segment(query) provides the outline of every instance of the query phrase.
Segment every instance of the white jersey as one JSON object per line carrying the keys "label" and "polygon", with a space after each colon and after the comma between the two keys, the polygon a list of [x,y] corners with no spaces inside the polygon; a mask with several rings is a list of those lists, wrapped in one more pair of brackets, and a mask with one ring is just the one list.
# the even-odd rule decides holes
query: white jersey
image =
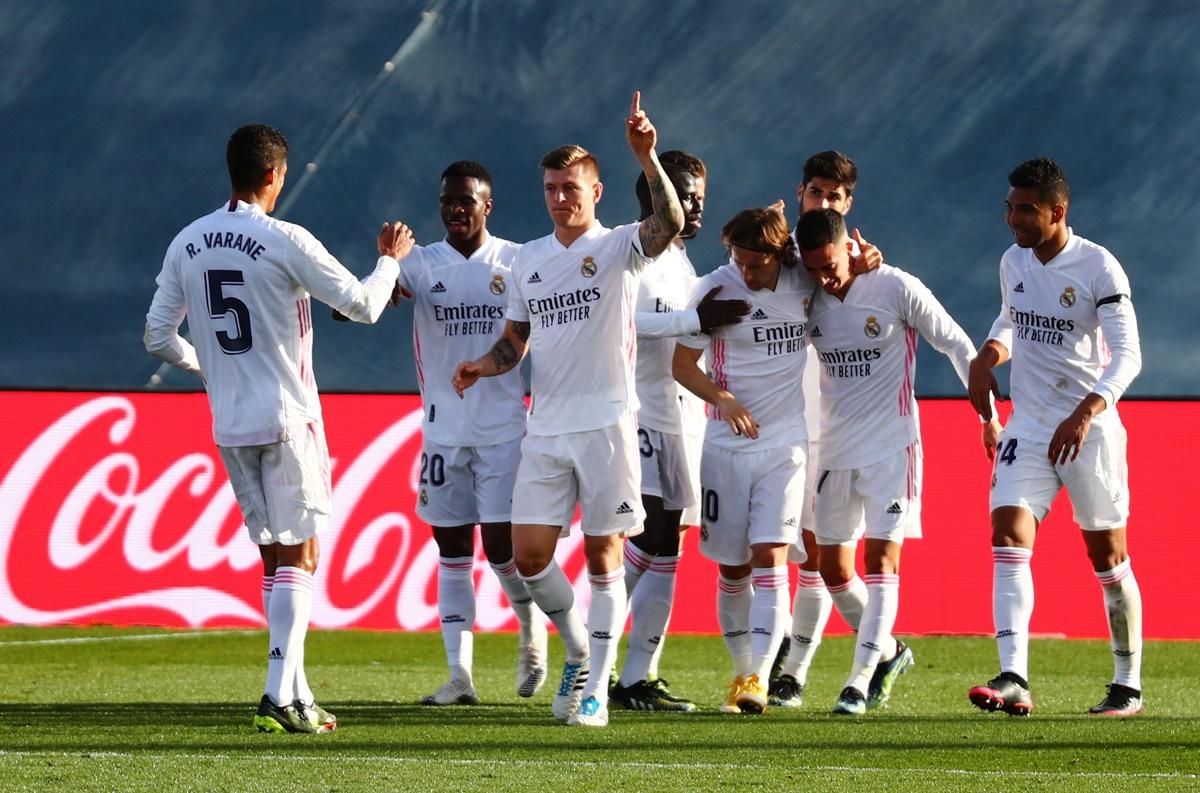
{"label": "white jersey", "polygon": [[1105,248],[1071,233],[1063,250],[1050,263],[1042,264],[1033,251],[1013,245],[1002,256],[1000,267],[1002,309],[988,336],[1010,350],[1012,367],[1010,381],[1013,410],[1005,432],[1033,441],[1049,440],[1057,428],[1089,393],[1097,393],[1106,400],[1107,408],[1093,420],[1092,429],[1102,431],[1121,423],[1115,405],[1140,369],[1140,347],[1129,282],[1119,263]]}
{"label": "white jersey", "polygon": [[781,269],[775,291],[748,289],[736,265],[728,263],[697,281],[688,307],[694,308],[711,289],[722,286],[721,299],[745,299],[752,311],[741,323],[719,327],[712,335],[697,333],[680,339],[679,343],[698,349],[707,347],[709,376],[721,388],[730,392],[758,424],[759,437],[755,439],[734,434],[717,408],[709,404],[705,443],[736,451],[758,451],[804,443],[808,439],[804,419],[805,397],[801,382],[808,344],[805,335],[807,304],[805,298],[811,298],[814,282],[802,265]]}
{"label": "white jersey", "polygon": [[640,427],[677,435],[684,433],[684,412],[688,401],[701,401],[676,383],[672,374],[674,351],[678,337],[700,331],[699,316],[695,309],[688,309],[688,301],[697,276],[684,248],[673,243],[642,276],[638,292],[636,321],[638,340],[636,371],[636,390],[639,404],[638,423]]}
{"label": "white jersey", "polygon": [[880,461],[909,446],[921,437],[914,389],[918,333],[949,358],[965,386],[975,349],[970,339],[919,279],[891,266],[881,265],[879,269],[856,276],[843,301],[821,289],[814,296],[807,330],[815,353],[821,364],[821,416],[820,465],[823,470],[862,468]]}
{"label": "white jersey", "polygon": [[[214,438],[219,446],[252,446],[285,441],[322,416],[312,361],[311,295],[357,321],[374,322],[385,307],[399,272],[394,258],[380,256],[374,272],[360,283],[305,228],[268,217],[258,205],[233,201],[193,222],[177,235],[167,251],[147,319],[146,349],[183,368],[203,373],[212,412]],[[178,336],[178,328],[186,315],[195,348]]]}
{"label": "white jersey", "polygon": [[636,338],[635,305],[639,275],[649,260],[642,253],[638,223],[608,229],[597,223],[567,249],[552,234],[525,244],[515,259],[506,318],[530,324],[529,348],[533,361],[532,398],[527,429],[529,435],[556,435],[610,427],[638,409],[635,387]]}
{"label": "white jersey", "polygon": [[458,362],[477,359],[488,352],[502,331],[511,282],[511,266],[521,245],[488,235],[479,249],[466,259],[445,240],[427,246],[414,248],[401,264],[400,283],[414,295],[413,345],[417,376],[424,410],[423,435],[441,446],[468,447],[499,444],[524,434],[525,420],[524,385],[519,367],[497,377],[482,378],[459,399],[450,380]]}

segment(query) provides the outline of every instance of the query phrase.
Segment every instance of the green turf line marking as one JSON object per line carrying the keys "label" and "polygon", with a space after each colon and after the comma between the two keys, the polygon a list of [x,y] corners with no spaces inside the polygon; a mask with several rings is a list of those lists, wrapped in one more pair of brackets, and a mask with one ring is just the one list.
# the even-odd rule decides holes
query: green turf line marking
{"label": "green turf line marking", "polygon": [[[489,759],[465,759],[406,757],[390,755],[367,755],[354,753],[337,755],[337,762],[379,763],[392,765],[552,767],[616,767],[651,770],[743,770],[747,767],[741,763],[660,763],[633,761],[535,760],[493,758]],[[1199,780],[1200,774],[1172,772],[1118,772],[950,769],[925,767],[862,767],[838,765],[786,766],[787,771],[826,773],[906,773],[960,777],[1016,777],[1058,779],[1086,778],[1091,779],[1164,779]],[[10,750],[0,749],[0,757],[55,757],[85,759],[105,758],[122,759],[147,759],[250,762],[259,763],[262,759],[255,751],[240,755],[224,753],[191,754],[187,753],[87,751],[78,752]],[[290,761],[328,761],[331,756],[327,753],[305,755],[288,753],[285,758]]]}

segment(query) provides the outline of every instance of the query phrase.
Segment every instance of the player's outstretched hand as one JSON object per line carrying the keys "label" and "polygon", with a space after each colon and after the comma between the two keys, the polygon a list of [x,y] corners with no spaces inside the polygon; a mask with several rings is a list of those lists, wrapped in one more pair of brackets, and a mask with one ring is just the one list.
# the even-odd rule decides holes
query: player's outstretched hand
{"label": "player's outstretched hand", "polygon": [[989,461],[994,461],[995,453],[998,444],[999,436],[1002,431],[1002,427],[997,419],[993,419],[982,424],[982,443],[986,454]]}
{"label": "player's outstretched hand", "polygon": [[657,140],[656,129],[640,106],[640,91],[634,91],[630,113],[626,123],[626,131],[627,141],[636,158],[640,161],[649,155],[654,150]]}
{"label": "player's outstretched hand", "polygon": [[734,433],[752,439],[758,439],[758,426],[747,409],[742,406],[729,392],[723,392],[716,401],[716,406]]}
{"label": "player's outstretched hand", "polygon": [[481,368],[475,361],[465,361],[458,364],[452,376],[451,381],[453,388],[460,399],[464,398],[465,391],[477,382],[482,373]]}
{"label": "player's outstretched hand", "polygon": [[743,300],[720,300],[715,297],[721,290],[723,286],[718,285],[708,292],[696,307],[702,332],[708,333],[717,328],[728,325],[740,323],[744,317],[750,313],[751,308],[749,303]]}
{"label": "player's outstretched hand", "polygon": [[390,224],[384,224],[378,236],[378,250],[381,255],[390,256],[398,260],[403,259],[411,250],[414,244],[414,238],[410,228],[398,221]]}
{"label": "player's outstretched hand", "polygon": [[851,268],[853,273],[860,274],[877,269],[883,262],[882,254],[877,247],[863,238],[858,228],[854,228],[852,234],[859,247],[860,254],[852,259]]}

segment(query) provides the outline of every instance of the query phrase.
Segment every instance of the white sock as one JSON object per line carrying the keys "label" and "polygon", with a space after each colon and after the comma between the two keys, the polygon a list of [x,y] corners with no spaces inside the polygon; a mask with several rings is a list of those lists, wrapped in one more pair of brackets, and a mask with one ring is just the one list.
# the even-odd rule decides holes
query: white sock
{"label": "white sock", "polygon": [[536,611],[531,595],[519,574],[514,559],[501,564],[489,563],[499,582],[502,589],[509,601],[519,626],[519,640],[522,645],[529,643],[534,637],[545,632],[541,617]]}
{"label": "white sock", "polygon": [[868,574],[865,578],[868,594],[868,601],[860,624],[851,675],[846,684],[855,688],[865,695],[874,671],[881,658],[891,658],[895,653],[895,642],[891,635],[897,615],[899,598],[899,574]]}
{"label": "white sock", "polygon": [[294,684],[297,671],[303,663],[303,649],[312,607],[312,575],[298,567],[283,566],[276,569],[269,607],[268,620],[270,633],[267,680],[264,691],[275,704],[282,706],[290,704],[294,697]]}
{"label": "white sock", "polygon": [[624,580],[625,572],[621,566],[612,571],[588,575],[591,586],[591,601],[588,613],[588,626],[590,661],[589,677],[582,691],[582,698],[594,697],[602,704],[607,703],[609,679],[616,657],[627,608]]}
{"label": "white sock", "polygon": [[1126,559],[1114,568],[1095,574],[1102,587],[1107,614],[1115,666],[1113,683],[1141,690],[1142,632],[1142,607],[1139,587],[1131,569],[1130,560]]}
{"label": "white sock", "polygon": [[1032,549],[1013,547],[993,547],[994,570],[993,587],[993,615],[1001,672],[1013,672],[1028,681],[1028,670],[1029,626],[1034,604],[1034,592],[1030,561],[1033,553]]}
{"label": "white sock", "polygon": [[752,572],[754,592],[750,609],[751,645],[752,654],[750,672],[759,675],[760,680],[765,684],[785,633],[789,615],[788,611],[789,599],[787,565],[775,567],[754,568]]}
{"label": "white sock", "polygon": [[718,579],[717,608],[719,624],[733,663],[735,675],[742,676],[750,673],[752,654],[750,636],[750,610],[753,597],[752,576],[747,576],[740,579],[728,579],[719,574]]}
{"label": "white sock", "polygon": [[[627,655],[620,679],[621,685],[626,686],[648,678],[655,654],[663,639],[671,613],[675,589],[677,556],[656,556],[635,589],[631,598],[633,618],[627,648]],[[626,548],[631,547],[632,543],[626,543]]]}
{"label": "white sock", "polygon": [[867,587],[863,580],[856,574],[849,581],[839,585],[826,587],[839,613],[852,630],[857,633],[867,601]]}
{"label": "white sock", "polygon": [[793,602],[791,640],[789,651],[782,673],[792,676],[802,685],[806,682],[807,674],[816,651],[822,640],[824,629],[832,609],[833,601],[819,572],[800,569],[797,588]]}
{"label": "white sock", "polygon": [[554,559],[546,568],[532,576],[522,577],[534,602],[556,627],[564,644],[568,662],[577,663],[589,658],[588,633],[574,606],[574,592],[568,580]]}
{"label": "white sock", "polygon": [[[667,622],[663,627],[663,631],[659,641],[654,650],[647,673],[647,679],[654,679],[658,678],[659,664],[667,638],[667,632],[670,621],[670,615],[669,613]],[[677,555],[674,557],[676,570],[681,559],[682,559],[683,551],[681,547]],[[672,593],[676,590],[674,581],[672,584]],[[673,599],[674,595],[672,594],[672,611],[673,609]]]}
{"label": "white sock", "polygon": [[269,608],[274,579],[274,575],[268,576],[263,574],[262,579],[262,594],[263,610],[264,620],[269,614]]}
{"label": "white sock", "polygon": [[468,681],[472,680],[473,660],[473,627],[476,609],[473,575],[474,556],[459,557],[438,557],[438,609],[441,631],[451,677]]}
{"label": "white sock", "polygon": [[654,564],[655,557],[639,548],[632,542],[626,541],[624,545],[624,564],[625,576],[624,580],[627,597],[629,600],[635,591],[638,584],[643,575]]}

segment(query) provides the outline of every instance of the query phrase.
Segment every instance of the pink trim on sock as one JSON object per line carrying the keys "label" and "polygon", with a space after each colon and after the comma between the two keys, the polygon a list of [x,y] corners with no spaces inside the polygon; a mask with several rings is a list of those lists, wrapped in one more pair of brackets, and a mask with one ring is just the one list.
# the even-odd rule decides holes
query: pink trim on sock
{"label": "pink trim on sock", "polygon": [[647,554],[629,541],[624,545],[624,557],[625,563],[639,571],[644,572],[652,566],[656,558]]}
{"label": "pink trim on sock", "polygon": [[655,557],[654,562],[649,566],[648,571],[663,574],[676,572],[679,557]]}
{"label": "pink trim on sock", "polygon": [[593,587],[600,586],[611,586],[619,582],[623,581],[625,572],[623,567],[619,567],[612,571],[596,574],[588,574],[589,580]]}
{"label": "pink trim on sock", "polygon": [[868,574],[862,578],[868,586],[874,585],[879,586],[894,586],[898,587],[900,576],[897,574]]}
{"label": "pink trim on sock", "polygon": [[1095,572],[1098,582],[1105,586],[1110,586],[1118,584],[1133,573],[1131,567],[1128,559],[1108,571]]}
{"label": "pink trim on sock", "polygon": [[1029,564],[1033,553],[1032,549],[1012,547],[993,547],[992,552],[994,562],[998,564],[1012,564],[1016,565],[1025,564]]}
{"label": "pink trim on sock", "polygon": [[474,557],[467,558],[457,557],[452,558],[440,557],[438,563],[440,567],[454,571],[468,570],[474,568]]}
{"label": "pink trim on sock", "polygon": [[805,588],[824,588],[825,584],[819,572],[814,572],[799,570],[798,586]]}
{"label": "pink trim on sock", "polygon": [[852,587],[857,579],[853,578],[851,580],[839,585],[829,586],[827,588],[830,593],[834,594],[846,591]]}
{"label": "pink trim on sock", "polygon": [[311,574],[299,568],[278,568],[274,579],[273,588],[284,588],[311,591],[313,578]]}
{"label": "pink trim on sock", "polygon": [[724,577],[718,574],[718,589],[728,594],[739,594],[747,590],[750,585],[750,579],[731,580]]}
{"label": "pink trim on sock", "polygon": [[274,576],[265,576],[265,574],[262,578],[262,591],[268,593],[272,591],[274,580]]}
{"label": "pink trim on sock", "polygon": [[500,576],[508,576],[517,572],[517,567],[515,563],[515,559],[511,559],[508,561],[498,565],[493,563],[489,563],[495,573]]}
{"label": "pink trim on sock", "polygon": [[752,577],[755,588],[768,589],[776,589],[787,586],[787,576],[786,572],[780,573],[771,572],[756,574]]}

